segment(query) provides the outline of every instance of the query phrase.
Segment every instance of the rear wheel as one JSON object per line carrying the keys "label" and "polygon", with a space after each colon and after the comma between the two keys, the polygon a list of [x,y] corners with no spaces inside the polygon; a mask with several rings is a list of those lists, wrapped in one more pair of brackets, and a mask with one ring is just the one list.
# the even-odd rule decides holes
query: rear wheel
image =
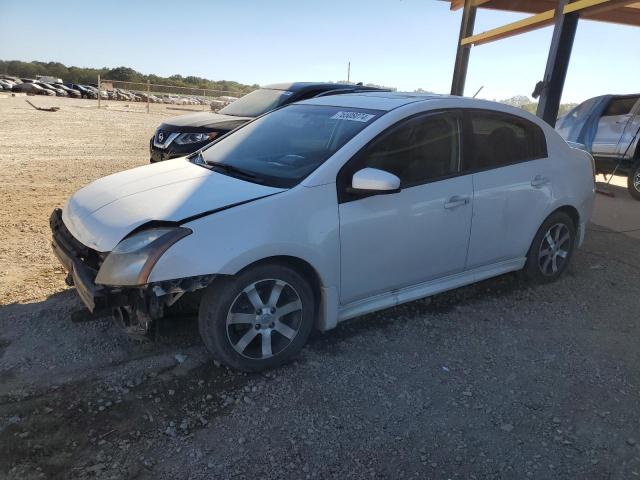
{"label": "rear wheel", "polygon": [[628,190],[631,196],[635,199],[640,201],[640,159],[638,159],[633,165],[629,174],[628,179]]}
{"label": "rear wheel", "polygon": [[313,326],[315,309],[313,292],[309,284],[298,272],[287,266],[274,264],[266,264],[248,269],[236,276],[222,279],[209,286],[202,299],[199,312],[199,327],[204,343],[215,358],[226,365],[239,370],[254,372],[279,366],[288,361],[301,350],[308,338]]}
{"label": "rear wheel", "polygon": [[576,241],[576,227],[572,219],[565,212],[555,212],[547,218],[538,231],[528,253],[524,270],[524,274],[527,279],[536,283],[550,283],[559,278],[566,269],[572,256]]}

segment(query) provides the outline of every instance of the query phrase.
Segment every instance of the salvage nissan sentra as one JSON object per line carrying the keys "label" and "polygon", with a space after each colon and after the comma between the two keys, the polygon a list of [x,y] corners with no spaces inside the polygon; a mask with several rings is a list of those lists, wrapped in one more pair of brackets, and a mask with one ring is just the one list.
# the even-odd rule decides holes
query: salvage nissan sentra
{"label": "salvage nissan sentra", "polygon": [[68,280],[90,310],[110,308],[129,331],[143,333],[174,304],[197,298],[200,333],[213,356],[230,367],[255,372],[282,364],[302,349],[314,327],[326,332],[340,321],[519,269],[533,282],[553,282],[566,270],[575,248],[580,245],[591,213],[594,193],[593,160],[587,152],[571,148],[553,129],[534,116],[508,106],[466,98],[393,93],[367,93],[318,98],[280,108],[249,123],[194,155],[118,173],[95,181],[72,196],[64,208],[52,213],[53,250],[69,272]]}

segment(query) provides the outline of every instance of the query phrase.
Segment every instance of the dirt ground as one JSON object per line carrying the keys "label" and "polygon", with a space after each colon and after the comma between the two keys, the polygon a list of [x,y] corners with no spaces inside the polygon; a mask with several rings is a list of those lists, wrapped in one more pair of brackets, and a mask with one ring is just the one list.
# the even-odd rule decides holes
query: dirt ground
{"label": "dirt ground", "polygon": [[194,318],[171,318],[159,323],[155,342],[132,343],[105,317],[87,315],[50,252],[48,218],[52,208],[62,206],[71,193],[97,177],[148,163],[148,140],[162,118],[181,113],[154,106],[152,114],[143,113],[143,106],[114,103],[99,112],[90,101],[38,97],[31,100],[41,106],[60,105],[58,113],[34,111],[22,98],[0,98],[0,478],[198,479],[259,478],[627,479],[640,477],[640,326],[640,237],[613,232],[640,227],[640,203],[632,201],[621,187],[615,187],[616,198],[600,197],[585,244],[560,282],[532,288],[509,275],[350,321],[330,333],[315,336],[295,363],[259,376],[234,373],[210,361],[198,337]]}

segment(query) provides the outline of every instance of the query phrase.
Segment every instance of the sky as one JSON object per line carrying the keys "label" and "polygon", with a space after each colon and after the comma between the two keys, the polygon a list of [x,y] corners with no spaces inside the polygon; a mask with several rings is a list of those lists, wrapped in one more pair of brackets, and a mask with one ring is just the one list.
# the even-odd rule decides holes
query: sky
{"label": "sky", "polygon": [[[0,60],[53,61],[84,67],[108,67],[127,66],[146,74],[196,76],[217,80],[223,79],[261,85],[285,81],[337,81],[346,79],[347,63],[351,61],[351,80],[390,86],[407,92],[419,88],[440,93],[449,93],[462,11],[450,12],[448,2],[432,0],[224,0],[141,1],[137,0],[100,2],[67,0],[53,4],[49,1],[0,0]],[[605,93],[631,93],[640,91],[640,28],[580,20],[562,102],[576,102]],[[502,99],[518,95],[530,95],[536,83],[543,76],[552,29],[546,28],[504,40],[472,48],[465,95],[473,95],[482,85],[481,98]],[[475,33],[522,18],[522,14],[481,10],[477,14]]]}

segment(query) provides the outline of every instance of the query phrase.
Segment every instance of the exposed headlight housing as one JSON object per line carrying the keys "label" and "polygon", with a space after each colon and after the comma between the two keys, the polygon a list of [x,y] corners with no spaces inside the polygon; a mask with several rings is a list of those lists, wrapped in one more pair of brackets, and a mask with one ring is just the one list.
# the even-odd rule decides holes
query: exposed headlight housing
{"label": "exposed headlight housing", "polygon": [[192,230],[182,227],[159,227],[140,231],[123,239],[107,256],[101,266],[95,280],[96,284],[115,286],[134,286],[145,285],[148,281],[149,274],[161,256],[168,248],[181,239],[191,234]]}
{"label": "exposed headlight housing", "polygon": [[175,139],[175,143],[183,145],[185,144],[198,143],[208,141],[214,139],[218,132],[206,132],[204,133],[183,133]]}

